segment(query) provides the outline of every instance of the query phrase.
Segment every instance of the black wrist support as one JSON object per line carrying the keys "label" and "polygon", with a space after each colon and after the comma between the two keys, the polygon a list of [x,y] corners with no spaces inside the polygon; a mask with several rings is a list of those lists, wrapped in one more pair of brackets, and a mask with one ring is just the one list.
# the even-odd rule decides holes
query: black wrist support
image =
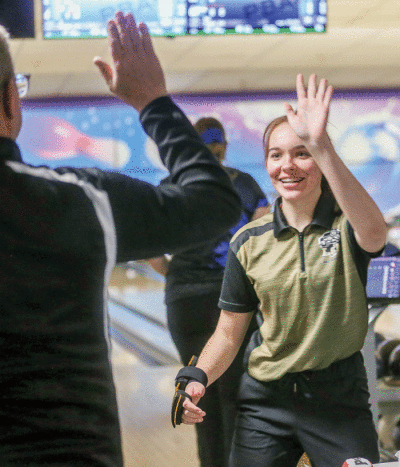
{"label": "black wrist support", "polygon": [[189,363],[189,365],[180,369],[176,377],[175,382],[176,385],[175,392],[172,404],[171,417],[172,424],[174,428],[178,425],[182,423],[183,403],[186,398],[193,399],[184,390],[190,381],[197,381],[207,387],[208,379],[206,373],[199,368],[195,367],[197,361],[197,357],[193,356]]}

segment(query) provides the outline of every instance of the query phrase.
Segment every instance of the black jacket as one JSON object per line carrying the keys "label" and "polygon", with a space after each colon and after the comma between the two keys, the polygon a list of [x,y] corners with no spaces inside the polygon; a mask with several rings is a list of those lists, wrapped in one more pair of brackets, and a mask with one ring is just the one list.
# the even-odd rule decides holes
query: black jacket
{"label": "black jacket", "polygon": [[168,97],[155,100],[144,109],[140,118],[144,129],[158,146],[162,160],[171,173],[174,185],[157,187],[120,174],[91,169],[33,167],[23,163],[18,147],[12,140],[0,137],[0,384],[0,466],[76,466],[121,467],[122,463],[117,407],[109,359],[109,341],[106,304],[108,279],[116,262],[154,257],[221,234],[239,219],[240,204],[227,175],[214,159],[184,115]]}

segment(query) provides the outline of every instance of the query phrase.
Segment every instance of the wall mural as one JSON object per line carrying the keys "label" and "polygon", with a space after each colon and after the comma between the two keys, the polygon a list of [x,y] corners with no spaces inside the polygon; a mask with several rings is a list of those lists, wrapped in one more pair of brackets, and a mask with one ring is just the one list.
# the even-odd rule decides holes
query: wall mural
{"label": "wall mural", "polygon": [[[65,165],[78,167],[95,166],[107,170],[117,170],[128,175],[156,184],[167,174],[161,165],[155,145],[142,131],[136,111],[114,99],[82,99],[76,100],[42,101],[24,101],[23,106],[23,128],[18,139],[25,162],[34,165],[46,165],[53,167]],[[383,212],[389,214],[400,212],[400,99],[400,93],[366,93],[338,93],[332,103],[328,127],[329,132],[339,154],[357,178],[373,197]],[[293,94],[277,95],[193,96],[180,96],[174,98],[193,122],[202,116],[213,116],[221,120],[226,128],[228,141],[227,163],[252,174],[270,198],[275,197],[263,163],[262,137],[266,124],[275,117],[283,114],[283,101],[295,103]]]}

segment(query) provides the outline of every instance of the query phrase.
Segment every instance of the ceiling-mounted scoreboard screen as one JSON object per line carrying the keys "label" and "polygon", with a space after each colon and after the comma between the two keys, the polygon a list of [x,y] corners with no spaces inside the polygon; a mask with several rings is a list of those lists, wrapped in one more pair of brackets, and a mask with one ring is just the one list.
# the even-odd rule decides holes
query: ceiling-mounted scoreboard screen
{"label": "ceiling-mounted scoreboard screen", "polygon": [[116,11],[132,12],[138,21],[142,21],[147,24],[152,35],[169,37],[197,35],[259,34],[300,33],[322,33],[326,31],[327,21],[327,0],[264,0],[260,1],[238,0],[134,0],[128,1],[114,0],[42,0],[43,24],[43,37],[51,39],[82,38],[101,38],[107,35],[106,25],[108,20],[114,17]]}

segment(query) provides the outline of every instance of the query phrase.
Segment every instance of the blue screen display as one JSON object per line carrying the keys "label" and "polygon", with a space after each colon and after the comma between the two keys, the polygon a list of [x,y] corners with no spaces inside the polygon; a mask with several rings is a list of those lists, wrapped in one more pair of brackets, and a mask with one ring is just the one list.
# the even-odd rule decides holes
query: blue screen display
{"label": "blue screen display", "polygon": [[369,300],[374,298],[381,299],[385,298],[390,299],[398,299],[400,296],[400,257],[381,257],[377,258],[373,258],[370,263],[368,270],[366,293]]}
{"label": "blue screen display", "polygon": [[107,37],[106,22],[112,18],[117,11],[132,12],[138,21],[146,22],[152,36],[165,36],[239,34],[314,33],[326,32],[327,6],[326,0],[265,0],[261,1],[237,0],[133,0],[129,1],[115,0],[43,0],[43,38],[92,38]]}

